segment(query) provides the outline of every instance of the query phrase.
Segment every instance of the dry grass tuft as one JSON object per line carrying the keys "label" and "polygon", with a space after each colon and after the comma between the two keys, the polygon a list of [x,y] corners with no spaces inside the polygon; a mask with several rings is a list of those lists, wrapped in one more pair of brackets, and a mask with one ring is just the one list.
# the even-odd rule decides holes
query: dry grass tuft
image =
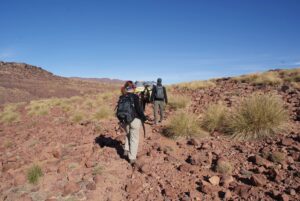
{"label": "dry grass tuft", "polygon": [[237,77],[233,78],[233,79],[238,81],[241,82],[251,83],[257,85],[278,85],[283,83],[283,81],[280,77],[279,73],[276,71],[269,71],[269,72],[244,75]]}
{"label": "dry grass tuft", "polygon": [[183,109],[187,107],[190,102],[191,101],[189,97],[180,95],[170,94],[168,98],[168,106],[172,109],[176,110],[179,109]]}
{"label": "dry grass tuft", "polygon": [[202,130],[200,126],[199,122],[197,118],[194,114],[189,114],[183,111],[179,111],[174,114],[174,115],[170,120],[165,130],[164,131],[165,136],[172,138],[181,137],[189,137],[193,136],[204,137],[208,136],[208,133]]}
{"label": "dry grass tuft", "polygon": [[17,110],[20,105],[20,104],[16,103],[18,104],[9,104],[5,105],[4,109],[3,110],[0,114],[0,122],[3,123],[9,123],[18,122],[20,118],[20,115],[18,111],[17,113]]}
{"label": "dry grass tuft", "polygon": [[112,117],[114,114],[113,110],[111,110],[113,109],[107,106],[102,106],[102,108],[101,106],[95,114],[94,112],[93,118],[97,120],[106,119]]}
{"label": "dry grass tuft", "polygon": [[211,132],[218,130],[222,130],[223,129],[226,115],[227,109],[225,105],[221,103],[216,103],[218,104],[210,104],[204,113],[201,123],[201,126],[208,131]]}
{"label": "dry grass tuft", "polygon": [[283,101],[278,96],[271,94],[267,94],[261,95],[256,93],[251,96],[247,98],[242,101],[240,106],[233,111],[226,119],[226,127],[225,132],[229,133],[233,138],[242,140],[262,138],[268,136],[272,136],[279,132],[283,130],[288,121],[288,115],[286,111],[283,106]]}
{"label": "dry grass tuft", "polygon": [[186,82],[175,85],[176,86],[179,88],[186,89],[196,90],[197,89],[202,89],[216,86],[215,82],[214,82],[210,80],[207,80],[203,81],[198,81]]}
{"label": "dry grass tuft", "polygon": [[48,114],[50,109],[52,105],[52,101],[51,99],[49,100],[41,100],[31,101],[29,105],[26,108],[30,116],[41,116],[46,115]]}
{"label": "dry grass tuft", "polygon": [[216,171],[222,174],[231,174],[233,170],[233,167],[229,161],[222,159],[220,159],[217,161],[216,168],[215,167]]}
{"label": "dry grass tuft", "polygon": [[271,161],[277,163],[281,163],[285,160],[286,156],[286,154],[282,152],[276,151],[272,153],[272,155],[271,153],[269,157]]}

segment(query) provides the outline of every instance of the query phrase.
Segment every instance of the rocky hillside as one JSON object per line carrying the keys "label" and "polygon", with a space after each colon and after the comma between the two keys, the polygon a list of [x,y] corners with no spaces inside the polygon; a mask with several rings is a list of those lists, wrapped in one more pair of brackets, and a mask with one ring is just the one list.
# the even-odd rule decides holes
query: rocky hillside
{"label": "rocky hillside", "polygon": [[[2,117],[14,113],[18,118],[1,118],[6,121],[0,122],[0,199],[5,201],[26,200],[41,201],[39,200],[54,201],[81,200],[101,201],[116,200],[139,200],[143,201],[172,200],[272,200],[293,201],[300,200],[300,124],[297,111],[299,107],[300,97],[296,76],[290,81],[291,75],[260,80],[256,76],[249,78],[225,78],[203,83],[187,83],[169,88],[170,104],[167,108],[165,121],[156,127],[150,120],[146,125],[146,137],[141,132],[137,165],[132,168],[123,156],[123,147],[125,138],[123,129],[119,126],[116,118],[106,113],[107,109],[94,113],[101,105],[112,111],[117,101],[117,94],[78,97],[67,99],[52,99],[36,102],[9,105],[1,111]],[[280,97],[289,115],[289,124],[285,131],[263,139],[254,140],[236,141],[219,131],[212,131],[206,136],[184,136],[173,139],[165,136],[164,131],[169,125],[172,118],[182,109],[189,116],[195,115],[201,117],[208,105],[221,101],[229,108],[239,105],[242,99],[254,93],[274,93]],[[191,101],[185,105],[179,104],[175,107],[174,102],[180,100],[183,96]],[[149,105],[146,112],[151,117],[153,108]],[[278,71],[275,76],[280,75],[282,71]],[[40,112],[41,107],[48,110]]]}
{"label": "rocky hillside", "polygon": [[112,90],[117,88],[115,82],[92,82],[85,80],[73,79],[57,76],[39,67],[34,66],[22,63],[0,62],[0,104],[11,102],[20,102],[43,98],[58,97],[68,97],[90,93],[95,93],[100,92],[104,89]]}

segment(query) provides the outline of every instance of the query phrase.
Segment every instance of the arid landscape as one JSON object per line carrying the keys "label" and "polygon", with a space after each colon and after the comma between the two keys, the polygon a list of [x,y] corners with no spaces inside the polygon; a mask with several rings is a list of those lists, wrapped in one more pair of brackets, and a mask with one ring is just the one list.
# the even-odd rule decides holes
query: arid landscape
{"label": "arid landscape", "polygon": [[[137,164],[133,168],[123,157],[124,132],[120,127],[114,111],[120,92],[121,82],[117,80],[95,80],[59,77],[40,68],[25,64],[0,62],[0,200],[7,201],[78,201],[82,200],[103,201],[140,200],[140,201],[179,200],[185,201],[201,200],[300,200],[300,69],[276,70],[241,76],[183,83],[167,86],[170,101],[166,108],[166,117],[162,124],[152,125],[152,121],[146,121],[146,136],[141,132]],[[146,114],[152,119],[152,105],[147,105]]]}

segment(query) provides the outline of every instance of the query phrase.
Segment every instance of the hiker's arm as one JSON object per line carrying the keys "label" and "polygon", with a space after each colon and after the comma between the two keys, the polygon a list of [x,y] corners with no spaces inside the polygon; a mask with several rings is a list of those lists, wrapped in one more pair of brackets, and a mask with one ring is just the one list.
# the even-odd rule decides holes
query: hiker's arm
{"label": "hiker's arm", "polygon": [[165,103],[168,104],[168,99],[166,89],[167,88],[163,87],[164,95],[165,99]]}
{"label": "hiker's arm", "polygon": [[152,103],[154,100],[154,95],[156,92],[156,87],[153,86],[150,100]]}
{"label": "hiker's arm", "polygon": [[136,96],[134,98],[134,103],[136,112],[138,116],[142,121],[146,121],[147,119],[142,110],[139,102],[139,98],[140,97]]}

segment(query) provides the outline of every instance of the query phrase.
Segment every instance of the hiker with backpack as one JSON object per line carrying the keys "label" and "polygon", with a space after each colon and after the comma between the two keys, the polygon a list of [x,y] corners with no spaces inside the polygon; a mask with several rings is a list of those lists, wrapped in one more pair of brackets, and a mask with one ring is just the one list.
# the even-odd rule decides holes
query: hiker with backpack
{"label": "hiker with backpack", "polygon": [[[168,104],[168,100],[166,90],[164,86],[162,84],[162,80],[163,79],[159,78],[157,80],[157,85],[153,87],[152,91],[151,100],[154,104],[154,124],[156,124],[162,122],[164,115],[164,104]],[[157,114],[159,109],[160,113],[160,119],[158,122]]]}
{"label": "hiker with backpack", "polygon": [[145,111],[145,108],[148,103],[150,103],[150,98],[151,98],[149,86],[148,84],[145,84],[144,90],[141,92],[141,103],[143,111]]}
{"label": "hiker with backpack", "polygon": [[139,139],[139,133],[140,127],[147,119],[142,110],[139,103],[139,99],[138,95],[134,94],[135,90],[135,85],[130,81],[125,83],[123,92],[125,93],[120,96],[117,107],[116,115],[120,122],[126,130],[126,135],[124,151],[124,156],[127,157],[131,165],[135,164],[138,149]]}

